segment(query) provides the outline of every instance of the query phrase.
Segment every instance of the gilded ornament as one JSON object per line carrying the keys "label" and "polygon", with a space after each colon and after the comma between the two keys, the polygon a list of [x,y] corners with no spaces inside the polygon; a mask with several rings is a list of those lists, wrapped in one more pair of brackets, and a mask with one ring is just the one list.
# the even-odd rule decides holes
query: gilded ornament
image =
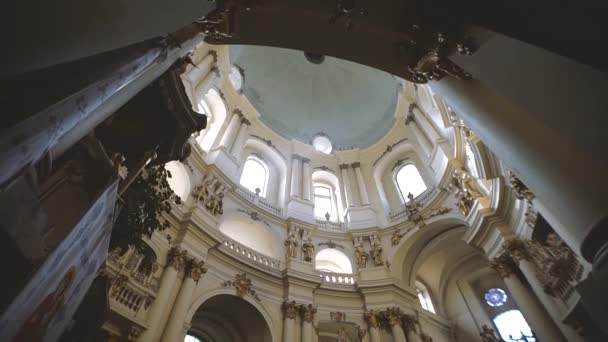
{"label": "gilded ornament", "polygon": [[313,322],[315,313],[317,312],[317,309],[311,304],[307,304],[309,305],[303,305],[300,307],[300,311],[302,316],[302,319],[306,322]]}
{"label": "gilded ornament", "polygon": [[369,327],[373,328],[377,328],[376,329],[380,327],[380,315],[378,311],[372,309],[368,311],[364,314],[364,318]]}
{"label": "gilded ornament", "polygon": [[258,301],[261,301],[255,290],[252,289],[252,280],[247,277],[246,273],[241,274],[237,274],[234,281],[230,280],[226,281],[221,285],[224,287],[235,287],[237,296],[242,298],[248,294]]}
{"label": "gilded ornament", "polygon": [[191,278],[197,282],[200,280],[201,275],[206,273],[208,268],[204,267],[204,263],[205,264],[203,261],[199,261],[193,258],[191,258],[189,263],[188,268],[186,275],[187,277]]}
{"label": "gilded ornament", "polygon": [[490,266],[498,273],[501,278],[508,278],[512,274],[513,274],[515,269],[515,265],[509,255],[503,253],[490,262]]}
{"label": "gilded ornament", "polygon": [[363,245],[363,241],[362,237],[355,237],[354,241],[353,242],[355,251],[355,255],[357,260],[357,264],[359,269],[364,268],[366,267],[367,261],[369,256],[367,252],[365,252]]}
{"label": "gilded ornament", "polygon": [[509,180],[510,185],[514,192],[516,198],[522,200],[526,200],[530,202],[534,199],[535,195],[527,188],[521,180],[512,173],[510,173]]}
{"label": "gilded ornament", "polygon": [[172,267],[179,271],[183,270],[185,266],[185,259],[187,256],[187,251],[183,250],[178,247],[174,247],[169,250],[168,256],[167,265],[168,266]]}
{"label": "gilded ornament", "polygon": [[389,307],[384,313],[384,315],[387,321],[390,326],[400,325],[403,314],[400,309],[401,308],[395,307]]}
{"label": "gilded ornament", "polygon": [[296,300],[287,300],[283,302],[282,307],[283,312],[286,319],[295,319],[298,312],[298,306],[295,301]]}

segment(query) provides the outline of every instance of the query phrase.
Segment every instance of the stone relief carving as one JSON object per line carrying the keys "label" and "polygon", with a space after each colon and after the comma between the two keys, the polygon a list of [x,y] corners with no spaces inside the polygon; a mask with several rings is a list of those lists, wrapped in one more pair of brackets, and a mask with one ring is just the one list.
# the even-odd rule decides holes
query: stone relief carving
{"label": "stone relief carving", "polygon": [[344,312],[330,312],[330,318],[332,321],[343,322],[346,320],[346,316]]}
{"label": "stone relief carving", "polygon": [[293,228],[288,231],[288,236],[284,243],[286,247],[286,259],[293,258],[297,257],[297,248],[298,244],[296,235],[295,230],[295,228]]}
{"label": "stone relief carving", "polygon": [[315,247],[310,235],[310,234],[311,233],[304,229],[303,234],[302,250],[303,252],[304,260],[310,262],[313,260],[315,253]]}
{"label": "stone relief carving", "polygon": [[526,200],[531,202],[534,199],[535,195],[524,185],[522,181],[511,172],[509,176],[509,183],[514,192],[516,198],[522,200]]}
{"label": "stone relief carving", "polygon": [[363,238],[361,237],[355,237],[354,241],[353,242],[356,260],[357,260],[357,265],[359,269],[367,267],[366,266],[369,255],[364,249],[363,244]]}
{"label": "stone relief carving", "polygon": [[373,235],[369,237],[371,248],[372,248],[370,253],[375,266],[380,266],[384,265],[383,248],[380,239],[378,235]]}
{"label": "stone relief carving", "polygon": [[247,277],[246,273],[242,274],[237,274],[234,281],[230,280],[226,281],[221,285],[224,287],[235,287],[237,295],[241,298],[248,294],[258,301],[261,301],[255,290],[252,289],[252,280]]}
{"label": "stone relief carving", "polygon": [[478,198],[483,197],[483,194],[477,185],[475,180],[464,168],[460,167],[453,171],[451,182],[448,185],[447,190],[452,192],[457,201],[459,207],[463,215],[468,215],[473,205],[474,201]]}
{"label": "stone relief carving", "polygon": [[223,199],[227,188],[213,175],[206,175],[203,179],[200,185],[196,186],[193,191],[193,196],[196,201],[201,203],[205,209],[215,216],[223,214]]}
{"label": "stone relief carving", "polygon": [[206,264],[202,261],[197,260],[193,258],[189,260],[188,265],[186,272],[186,277],[188,277],[194,279],[197,283],[203,274],[207,273],[207,268],[203,266]]}

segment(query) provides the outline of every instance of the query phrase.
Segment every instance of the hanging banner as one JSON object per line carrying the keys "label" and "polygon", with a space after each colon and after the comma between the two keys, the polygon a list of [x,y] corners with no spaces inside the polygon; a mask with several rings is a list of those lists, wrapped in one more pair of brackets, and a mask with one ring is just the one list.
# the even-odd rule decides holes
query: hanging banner
{"label": "hanging banner", "polygon": [[0,319],[0,341],[29,342],[53,342],[57,340],[68,325],[107,256],[117,194],[118,181],[115,181],[101,194],[75,227],[49,256]]}

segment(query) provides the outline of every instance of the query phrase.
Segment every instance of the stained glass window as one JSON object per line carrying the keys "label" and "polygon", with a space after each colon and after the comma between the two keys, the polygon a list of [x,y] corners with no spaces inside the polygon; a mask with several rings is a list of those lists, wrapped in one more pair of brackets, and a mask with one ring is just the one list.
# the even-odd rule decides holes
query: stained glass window
{"label": "stained glass window", "polygon": [[498,307],[506,303],[507,299],[507,295],[504,290],[503,290],[499,288],[492,288],[488,290],[487,290],[484,297],[486,301],[487,304],[493,307]]}

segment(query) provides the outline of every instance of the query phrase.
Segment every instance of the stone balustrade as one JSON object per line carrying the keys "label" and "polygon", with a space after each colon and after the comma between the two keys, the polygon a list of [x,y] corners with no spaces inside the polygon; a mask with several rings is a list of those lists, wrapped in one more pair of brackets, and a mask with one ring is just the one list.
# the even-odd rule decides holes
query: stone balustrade
{"label": "stone balustrade", "polygon": [[350,286],[355,286],[356,280],[353,274],[347,274],[328,272],[320,272],[319,276],[320,276],[322,282],[332,284]]}
{"label": "stone balustrade", "polygon": [[335,222],[324,220],[316,220],[316,223],[319,228],[324,230],[335,231],[345,231],[347,230],[345,225],[344,224],[344,223],[339,222]]}
{"label": "stone balustrade", "polygon": [[[408,214],[405,205],[402,205],[397,208],[391,209],[389,212],[389,222],[394,223],[404,220],[408,219]],[[421,204],[423,208],[428,204],[432,198],[440,192],[437,188],[431,188],[433,189],[428,189],[417,197],[414,200]]]}
{"label": "stone balustrade", "polygon": [[235,255],[237,255],[241,258],[246,258],[255,262],[265,267],[277,270],[281,270],[281,262],[278,260],[264,255],[254,251],[233,240],[229,238],[225,237],[220,248],[226,252]]}
{"label": "stone balustrade", "polygon": [[259,196],[245,188],[240,185],[236,187],[236,193],[246,199],[260,208],[272,214],[277,216],[282,217],[283,212],[282,208],[279,207],[271,203],[266,199],[260,196]]}

